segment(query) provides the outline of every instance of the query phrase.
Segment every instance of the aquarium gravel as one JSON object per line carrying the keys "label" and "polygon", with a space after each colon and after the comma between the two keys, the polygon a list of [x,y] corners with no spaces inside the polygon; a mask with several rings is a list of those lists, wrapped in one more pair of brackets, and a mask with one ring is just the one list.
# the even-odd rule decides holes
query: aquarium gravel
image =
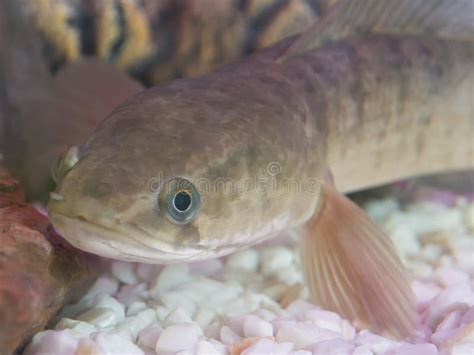
{"label": "aquarium gravel", "polygon": [[94,286],[79,303],[66,306],[52,329],[37,333],[26,350],[26,354],[243,354],[325,354],[343,355],[398,354],[417,355],[452,354],[460,355],[474,354],[474,204],[468,198],[449,193],[428,192],[406,204],[392,198],[369,201],[365,206],[366,211],[380,224],[395,243],[404,261],[414,278],[413,285],[418,304],[417,309],[420,322],[410,342],[396,341],[364,329],[358,329],[335,313],[324,310],[308,302],[298,258],[297,242],[289,236],[279,238],[224,258],[183,265],[158,266],[120,262],[111,262],[110,271],[100,277]]}

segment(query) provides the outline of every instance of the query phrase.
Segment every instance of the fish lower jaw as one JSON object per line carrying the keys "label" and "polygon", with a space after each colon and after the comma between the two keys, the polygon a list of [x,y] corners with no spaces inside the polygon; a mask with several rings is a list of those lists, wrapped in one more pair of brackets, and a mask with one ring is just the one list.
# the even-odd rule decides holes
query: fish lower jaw
{"label": "fish lower jaw", "polygon": [[[104,257],[119,260],[131,262],[139,262],[153,264],[166,264],[199,260],[205,259],[210,257],[207,251],[191,248],[178,251],[170,251],[157,249],[138,241],[136,237],[134,238],[125,234],[88,222],[82,219],[70,217],[57,213],[53,213],[49,216],[56,231],[73,246],[81,250]],[[167,245],[167,249],[173,247]]]}

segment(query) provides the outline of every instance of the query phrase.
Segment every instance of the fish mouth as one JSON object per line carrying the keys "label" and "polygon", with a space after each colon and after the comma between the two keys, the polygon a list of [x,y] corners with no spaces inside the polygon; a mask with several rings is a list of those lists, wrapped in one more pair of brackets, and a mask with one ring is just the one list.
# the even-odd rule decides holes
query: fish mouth
{"label": "fish mouth", "polygon": [[142,241],[150,238],[150,236],[145,234],[139,229],[125,231],[112,229],[96,224],[81,217],[70,217],[57,212],[52,212],[49,216],[56,231],[65,239],[76,248],[101,256],[108,258],[131,262],[138,262],[154,264],[166,264],[189,261],[200,260],[212,257],[206,250],[189,247],[181,247],[178,249],[167,243],[161,243],[154,241],[154,248]]}

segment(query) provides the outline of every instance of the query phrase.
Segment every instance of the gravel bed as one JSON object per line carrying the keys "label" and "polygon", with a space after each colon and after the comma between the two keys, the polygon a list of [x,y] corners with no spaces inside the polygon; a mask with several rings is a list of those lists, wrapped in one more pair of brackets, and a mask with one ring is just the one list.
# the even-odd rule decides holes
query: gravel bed
{"label": "gravel bed", "polygon": [[474,203],[466,198],[448,192],[422,193],[423,197],[403,205],[395,198],[373,200],[365,205],[365,209],[384,229],[393,240],[413,277],[413,288],[417,296],[420,324],[409,342],[396,341],[363,329],[355,329],[352,324],[335,313],[324,310],[307,302],[307,291],[303,284],[296,241],[289,237],[282,237],[224,258],[184,265],[158,266],[120,262],[111,262],[109,271],[100,277],[95,285],[79,303],[67,306],[52,329],[37,333],[24,353],[29,354],[217,354],[332,354],[336,355],[405,354],[415,355],[448,354],[474,354]]}

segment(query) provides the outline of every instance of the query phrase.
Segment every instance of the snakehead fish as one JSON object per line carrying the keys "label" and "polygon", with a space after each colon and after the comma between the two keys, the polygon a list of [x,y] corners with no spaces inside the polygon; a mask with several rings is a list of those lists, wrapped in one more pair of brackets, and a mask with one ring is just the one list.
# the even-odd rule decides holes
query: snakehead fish
{"label": "snakehead fish", "polygon": [[[353,0],[339,2],[307,32],[202,77],[178,80],[166,86],[152,88],[132,96],[116,108],[97,128],[85,143],[66,150],[52,170],[58,185],[47,208],[53,225],[67,240],[80,249],[115,259],[155,263],[185,262],[221,256],[271,237],[285,230],[296,230],[300,235],[302,265],[312,298],[317,303],[365,326],[403,338],[410,334],[415,320],[414,297],[404,268],[388,238],[363,212],[340,192],[378,184],[400,178],[446,170],[470,169],[474,166],[471,135],[474,118],[472,91],[474,79],[474,4],[471,0],[403,1]],[[80,73],[81,82],[87,82],[86,66],[78,70],[70,69],[69,81]],[[53,128],[63,117],[53,116],[43,120]],[[21,120],[16,126],[28,130],[28,124]]]}

